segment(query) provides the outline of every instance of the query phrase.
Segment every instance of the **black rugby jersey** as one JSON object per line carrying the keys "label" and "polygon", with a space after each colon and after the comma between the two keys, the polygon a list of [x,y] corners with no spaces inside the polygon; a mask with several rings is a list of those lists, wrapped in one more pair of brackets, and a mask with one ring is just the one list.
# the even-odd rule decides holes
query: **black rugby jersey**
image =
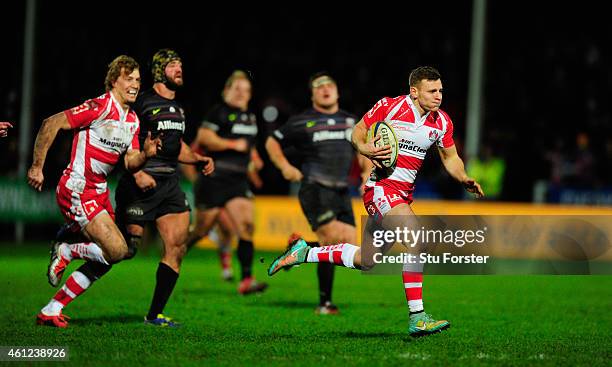
{"label": "black rugby jersey", "polygon": [[231,149],[220,151],[211,151],[207,154],[214,159],[216,175],[226,173],[238,173],[246,175],[250,158],[250,150],[255,145],[255,141],[258,130],[256,118],[255,114],[249,111],[243,111],[238,108],[231,107],[224,102],[212,108],[207,114],[201,126],[215,131],[218,136],[224,139],[238,139],[243,138],[248,141],[249,149],[245,152],[241,152]]}
{"label": "black rugby jersey", "polygon": [[163,132],[162,143],[162,149],[158,151],[156,156],[147,160],[143,170],[151,175],[160,176],[166,176],[175,174],[177,170],[178,157],[181,149],[181,140],[185,130],[185,118],[184,111],[178,103],[174,100],[166,99],[158,94],[152,88],[140,94],[133,106],[140,120],[140,128],[139,141],[142,148],[148,132],[150,131],[153,138]]}
{"label": "black rugby jersey", "polygon": [[291,117],[283,126],[273,132],[272,136],[279,141],[282,147],[294,146],[303,163],[300,169],[304,176],[304,181],[316,182],[328,187],[348,187],[348,176],[354,156],[354,150],[351,144],[351,134],[356,120],[355,116],[345,111],[341,110],[333,114],[325,114],[310,108],[302,113]]}

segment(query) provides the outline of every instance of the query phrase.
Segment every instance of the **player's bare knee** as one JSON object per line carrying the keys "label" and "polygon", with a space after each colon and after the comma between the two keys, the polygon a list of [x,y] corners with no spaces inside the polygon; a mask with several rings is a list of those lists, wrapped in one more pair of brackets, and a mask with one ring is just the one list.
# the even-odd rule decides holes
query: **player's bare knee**
{"label": "player's bare knee", "polygon": [[253,237],[254,232],[252,228],[252,226],[250,230],[245,224],[239,226],[238,231],[238,237],[243,240],[251,241]]}
{"label": "player's bare knee", "polygon": [[242,231],[246,233],[249,237],[252,237],[254,233],[254,223],[251,221],[247,221],[243,224],[242,229]]}

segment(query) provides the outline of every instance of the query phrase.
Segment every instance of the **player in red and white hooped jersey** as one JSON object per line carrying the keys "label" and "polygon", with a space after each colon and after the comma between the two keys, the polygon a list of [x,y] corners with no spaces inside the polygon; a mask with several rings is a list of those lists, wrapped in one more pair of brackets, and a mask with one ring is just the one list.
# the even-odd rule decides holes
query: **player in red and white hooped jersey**
{"label": "player in red and white hooped jersey", "polygon": [[[64,172],[57,188],[66,189],[80,194],[92,190],[99,194],[107,193],[106,177],[110,172],[126,149],[138,151],[139,147],[138,135],[139,127],[139,119],[133,110],[124,111],[117,100],[110,91],[98,97],[85,101],[82,105],[63,111],[73,132],[73,138],[70,162]],[[83,223],[87,223],[87,218],[80,219]]]}
{"label": "player in red and white hooped jersey", "polygon": [[[465,186],[466,190],[479,196],[484,196],[479,184],[467,176],[463,162],[457,153],[453,140],[453,126],[450,117],[440,109],[442,98],[442,85],[440,73],[432,67],[420,67],[412,71],[409,82],[411,94],[394,98],[384,98],[377,102],[356,125],[352,134],[352,143],[359,153],[370,159],[376,167],[366,185],[364,196],[364,203],[371,220],[376,220],[384,229],[393,230],[414,225],[414,213],[410,207],[416,174],[421,166],[427,150],[435,143],[445,168],[450,175]],[[273,262],[268,271],[270,275],[285,267],[292,266],[304,262],[328,262],[351,268],[368,268],[375,263],[373,258],[362,258],[362,251],[359,247],[346,243],[317,248],[309,248],[302,240],[296,242],[282,255]],[[423,263],[404,264],[403,279],[410,318],[409,331],[411,335],[425,335],[437,332],[451,326],[447,320],[435,320],[424,312],[422,299]],[[381,162],[390,158],[391,151],[389,146],[377,147],[373,143],[381,138],[379,136],[367,143],[367,131],[372,124],[383,120],[392,126],[398,139],[398,157],[395,168],[384,169]]]}
{"label": "player in red and white hooped jersey", "polygon": [[412,204],[412,196],[416,176],[430,147],[434,144],[443,149],[450,149],[454,147],[453,134],[453,124],[449,116],[442,109],[432,110],[425,110],[415,103],[408,94],[393,98],[385,97],[377,102],[363,118],[364,127],[367,131],[375,122],[384,121],[393,127],[398,141],[398,155],[396,163],[391,171],[381,169],[373,171],[366,185],[364,196],[364,202],[369,214],[379,219],[396,206],[402,203]]}
{"label": "player in red and white hooped jersey", "polygon": [[[352,138],[353,144],[361,154],[371,159],[378,168],[373,171],[367,184],[364,195],[364,204],[369,214],[386,229],[414,225],[414,213],[410,207],[415,179],[429,148],[435,143],[445,168],[454,179],[463,184],[466,190],[479,196],[484,196],[479,184],[467,176],[462,159],[458,155],[453,139],[453,124],[451,119],[440,107],[442,100],[442,85],[440,73],[432,67],[419,67],[411,72],[409,80],[410,94],[393,98],[384,98],[377,102],[356,126]],[[450,326],[447,320],[435,320],[425,313],[422,300],[423,263],[404,264],[403,279],[410,317],[409,332],[414,335],[427,334],[439,331]],[[390,171],[382,169],[379,159],[385,159],[391,154],[389,147],[376,148],[373,143],[366,141],[367,130],[376,121],[385,121],[394,128],[398,141],[398,156],[396,164]],[[361,258],[360,250],[353,261],[359,264],[363,261],[369,264],[371,260]]]}
{"label": "player in red and white hooped jersey", "polygon": [[110,264],[120,261],[127,253],[127,244],[114,222],[114,213],[110,203],[106,180],[106,176],[118,162],[121,155],[125,153],[124,164],[129,171],[136,171],[142,167],[147,159],[156,155],[160,140],[147,137],[141,152],[138,140],[139,121],[135,113],[130,109],[129,104],[134,102],[140,88],[139,64],[132,58],[122,54],[110,63],[105,82],[107,92],[100,97],[88,100],[79,106],[54,115],[44,120],[36,138],[32,165],[28,171],[28,183],[37,190],[41,192],[44,179],[42,171],[47,153],[59,130],[73,130],[74,136],[70,162],[57,186],[57,201],[65,221],[78,227],[89,242],[56,244],[53,249],[48,274],[49,281],[53,287],[58,285],[66,265],[73,259],[83,259],[87,262],[76,270],[37,317],[37,324],[59,327],[67,327],[67,320],[62,314],[62,308],[79,295],[110,268]]}

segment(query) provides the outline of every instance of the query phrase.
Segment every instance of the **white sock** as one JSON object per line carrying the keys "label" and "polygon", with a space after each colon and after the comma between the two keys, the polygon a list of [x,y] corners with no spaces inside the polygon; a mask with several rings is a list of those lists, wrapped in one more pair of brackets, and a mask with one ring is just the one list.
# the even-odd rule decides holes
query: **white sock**
{"label": "white sock", "polygon": [[64,306],[63,304],[52,298],[49,302],[41,311],[44,315],[49,316],[58,316],[61,312]]}
{"label": "white sock", "polygon": [[423,272],[423,265],[420,261],[414,264],[408,263],[404,263],[403,268],[402,277],[405,289],[405,294],[410,313],[416,313],[424,311],[423,305],[422,294]]}
{"label": "white sock", "polygon": [[63,243],[58,246],[58,252],[60,256],[69,261],[70,261],[73,259],[71,249],[70,251],[69,244],[67,243]]}
{"label": "white sock", "polygon": [[47,305],[40,311],[47,316],[55,316],[59,315],[64,306],[71,302],[85,291],[92,283],[86,275],[77,270],[73,272],[62,287],[57,292]]}
{"label": "white sock", "polygon": [[307,257],[306,262],[312,263],[325,262],[344,266],[348,268],[355,268],[354,263],[354,258],[359,247],[346,243],[341,243],[341,244],[319,247],[315,247],[310,249]]}
{"label": "white sock", "polygon": [[77,258],[99,262],[104,264],[109,265],[109,264],[105,258],[102,250],[96,243],[92,242],[86,242],[84,243],[66,244],[69,249],[73,258]]}

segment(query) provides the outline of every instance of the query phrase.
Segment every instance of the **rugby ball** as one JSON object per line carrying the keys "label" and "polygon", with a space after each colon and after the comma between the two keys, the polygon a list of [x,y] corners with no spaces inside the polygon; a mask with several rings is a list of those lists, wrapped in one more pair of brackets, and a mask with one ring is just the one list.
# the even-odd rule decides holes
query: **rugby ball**
{"label": "rugby ball", "polygon": [[386,146],[386,145],[390,146],[391,150],[391,158],[381,162],[383,166],[389,168],[393,167],[396,163],[398,155],[398,141],[395,133],[393,128],[387,123],[383,121],[379,121],[371,125],[368,131],[368,142],[375,138],[375,137],[379,135],[382,137],[374,143],[376,147]]}

